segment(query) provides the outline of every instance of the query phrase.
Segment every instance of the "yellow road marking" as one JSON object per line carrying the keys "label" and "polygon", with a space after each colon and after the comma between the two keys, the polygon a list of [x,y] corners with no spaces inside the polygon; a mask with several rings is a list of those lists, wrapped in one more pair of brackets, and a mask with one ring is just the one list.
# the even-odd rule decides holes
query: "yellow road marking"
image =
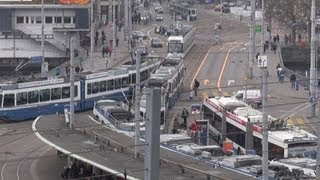
{"label": "yellow road marking", "polygon": [[223,96],[229,96],[229,93],[227,92],[222,92]]}
{"label": "yellow road marking", "polygon": [[287,121],[287,125],[294,125],[291,118],[288,118]]}
{"label": "yellow road marking", "polygon": [[203,90],[202,95],[204,98],[208,97],[208,94],[205,90],[204,92]]}
{"label": "yellow road marking", "polygon": [[206,85],[210,82],[207,78],[206,80],[203,81],[203,84]]}

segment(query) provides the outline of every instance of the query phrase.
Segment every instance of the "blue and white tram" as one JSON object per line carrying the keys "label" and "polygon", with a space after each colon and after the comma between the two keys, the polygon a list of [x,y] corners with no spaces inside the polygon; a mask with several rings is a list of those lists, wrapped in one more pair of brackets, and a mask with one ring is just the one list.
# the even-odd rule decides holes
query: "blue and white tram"
{"label": "blue and white tram", "polygon": [[163,96],[165,104],[166,109],[169,109],[173,107],[180,94],[182,88],[185,70],[182,58],[167,58],[167,59],[163,61],[162,65],[152,74],[151,75],[148,81],[148,86],[156,87],[160,87],[163,88]]}
{"label": "blue and white tram", "polygon": [[167,57],[172,57],[177,56],[181,58],[184,58],[188,53],[194,45],[195,37],[195,32],[196,30],[194,26],[183,26],[185,27],[180,27],[175,34],[168,37],[168,53]]}
{"label": "blue and white tram", "polygon": [[186,20],[195,21],[197,18],[197,12],[196,8],[195,8],[191,5],[187,3],[170,3],[170,10],[171,14],[175,13],[177,15],[182,15],[180,16]]}
{"label": "blue and white tram", "polygon": [[[2,84],[0,87],[0,120],[11,121],[21,121],[36,118],[37,116],[58,113],[63,113],[65,106],[70,104],[70,83],[67,78],[60,78],[58,79],[35,81],[24,83]],[[123,101],[127,99],[127,97],[131,97],[132,91],[131,84],[133,84],[132,79],[135,79],[136,72],[133,70],[129,70],[128,67],[120,67],[96,73],[81,73],[76,76],[75,85],[75,111],[81,111],[91,109],[94,105],[94,101],[105,99],[110,99],[118,101]],[[147,60],[141,61],[141,77],[148,78],[151,72],[159,66],[161,62],[159,57],[158,61],[151,63]]]}

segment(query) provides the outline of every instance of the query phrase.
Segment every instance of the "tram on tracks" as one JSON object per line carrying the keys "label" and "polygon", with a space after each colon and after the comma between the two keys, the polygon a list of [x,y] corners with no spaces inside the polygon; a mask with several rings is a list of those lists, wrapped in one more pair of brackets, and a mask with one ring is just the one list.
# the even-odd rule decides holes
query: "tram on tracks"
{"label": "tram on tracks", "polygon": [[[252,146],[258,155],[262,156],[262,113],[259,111],[254,109],[245,103],[230,97],[209,97],[204,99],[203,106],[203,118],[209,120],[209,124],[210,134],[212,134],[215,140],[220,141],[221,144],[222,137],[226,137],[226,139],[233,142],[233,147],[238,148],[245,149],[246,139],[247,133],[253,134]],[[277,119],[268,115],[268,134],[269,159],[295,157],[302,157],[304,152],[315,150],[317,145],[317,137],[297,127],[287,126],[285,120]],[[252,130],[247,130],[248,122],[252,125]]]}
{"label": "tram on tracks", "polygon": [[[59,113],[63,113],[66,106],[70,105],[70,82],[68,77],[62,77],[62,78],[39,80],[34,80],[30,82],[16,83],[5,83],[0,85],[0,119],[6,121],[21,121],[35,118],[42,115]],[[82,72],[75,75],[74,90],[75,111],[82,111],[92,109],[95,101],[104,99],[123,100],[130,99],[132,95],[132,85],[135,84],[135,78],[136,74],[135,65],[130,65],[128,64],[94,73],[88,72]],[[140,70],[141,81],[146,81],[149,77],[151,72],[158,67],[163,59],[157,56],[147,57],[141,59],[141,72]]]}
{"label": "tram on tracks", "polygon": [[180,15],[183,19],[187,20],[194,21],[197,19],[197,9],[192,5],[188,3],[179,3],[173,2],[171,3],[170,4],[170,12],[171,14]]}
{"label": "tram on tracks", "polygon": [[178,27],[175,28],[175,33],[168,37],[168,53],[167,57],[177,57],[184,58],[192,48],[194,45],[196,29],[194,26],[184,25],[179,24]]}

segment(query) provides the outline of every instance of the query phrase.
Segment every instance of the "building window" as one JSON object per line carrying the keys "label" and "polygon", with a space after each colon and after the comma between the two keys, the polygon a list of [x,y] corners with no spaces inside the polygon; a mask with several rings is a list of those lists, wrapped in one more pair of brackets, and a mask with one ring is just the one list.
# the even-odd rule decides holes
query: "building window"
{"label": "building window", "polygon": [[71,17],[64,17],[64,23],[69,24],[71,23]]}
{"label": "building window", "polygon": [[28,24],[29,24],[29,17],[27,17],[29,16],[25,17],[25,23]]}
{"label": "building window", "polygon": [[53,18],[49,16],[46,16],[45,19],[45,23],[48,24],[52,24],[53,22]]}
{"label": "building window", "polygon": [[76,17],[72,17],[72,23],[75,24],[76,22]]}
{"label": "building window", "polygon": [[61,24],[62,22],[62,17],[55,17],[55,23]]}
{"label": "building window", "polygon": [[30,17],[31,23],[32,24],[36,23],[35,22],[35,17],[33,16]]}
{"label": "building window", "polygon": [[20,16],[16,17],[16,23],[19,24],[23,24],[24,22],[24,17],[23,16]]}
{"label": "building window", "polygon": [[39,16],[35,17],[35,20],[36,24],[40,24],[41,22],[41,18],[42,17]]}

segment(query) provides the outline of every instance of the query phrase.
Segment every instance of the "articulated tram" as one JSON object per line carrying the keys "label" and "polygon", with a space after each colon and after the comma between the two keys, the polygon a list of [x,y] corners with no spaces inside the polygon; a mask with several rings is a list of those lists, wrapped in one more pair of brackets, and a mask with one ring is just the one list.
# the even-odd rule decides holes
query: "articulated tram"
{"label": "articulated tram", "polygon": [[[6,83],[0,85],[0,119],[7,121],[22,121],[38,117],[36,116],[58,113],[63,113],[66,105],[68,106],[70,102],[70,83],[68,77],[63,78],[44,80],[35,80],[31,82],[17,83]],[[110,99],[122,101],[125,100],[130,99],[132,95],[132,86],[135,82],[135,76],[136,74],[135,65],[128,65],[130,64],[95,73],[85,72],[80,73],[75,76],[74,91],[75,111],[81,111],[91,109],[94,105],[95,100]],[[141,60],[141,73],[140,71],[141,80],[144,81],[148,79],[151,72],[161,64],[162,59],[159,57],[146,58]]]}
{"label": "articulated tram", "polygon": [[175,3],[170,3],[170,10],[171,14],[175,13],[175,15],[179,15],[186,20],[195,21],[197,18],[197,9],[190,4],[186,3],[177,3],[173,2]]}
{"label": "articulated tram", "polygon": [[184,58],[188,53],[194,45],[196,29],[194,26],[178,25],[178,27],[176,27],[175,31],[172,35],[168,37],[168,53],[167,57],[177,57]]}

